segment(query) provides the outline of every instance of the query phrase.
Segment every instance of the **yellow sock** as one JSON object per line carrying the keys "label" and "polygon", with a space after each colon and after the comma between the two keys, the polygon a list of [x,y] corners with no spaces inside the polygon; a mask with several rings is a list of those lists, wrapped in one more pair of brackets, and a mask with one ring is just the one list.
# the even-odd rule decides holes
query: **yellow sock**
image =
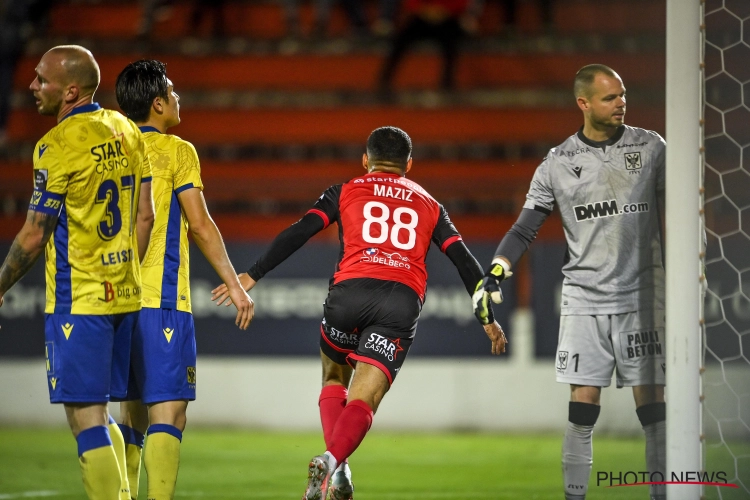
{"label": "yellow sock", "polygon": [[123,424],[118,424],[119,429],[124,439],[125,447],[126,465],[128,482],[130,489],[130,500],[137,500],[139,487],[139,481],[141,465],[141,457],[144,440],[144,435],[135,429]]}
{"label": "yellow sock", "polygon": [[179,465],[180,449],[182,434],[178,429],[173,426],[165,424],[154,424],[149,427],[147,440],[144,452],[144,462],[148,478],[148,491],[147,496],[148,500],[173,500]]}
{"label": "yellow sock", "polygon": [[83,482],[89,500],[119,500],[119,494],[121,482],[119,466],[108,428],[104,426],[97,426],[83,431],[77,436],[79,459]]}
{"label": "yellow sock", "polygon": [[129,481],[131,498],[133,500],[137,500],[139,486],[139,482],[141,463],[142,446],[136,446],[138,445],[128,443],[126,446],[126,458],[128,481]]}
{"label": "yellow sock", "polygon": [[120,473],[120,478],[121,482],[119,500],[131,500],[126,461],[126,453],[125,442],[121,431],[114,419],[110,415],[108,428],[117,459]]}

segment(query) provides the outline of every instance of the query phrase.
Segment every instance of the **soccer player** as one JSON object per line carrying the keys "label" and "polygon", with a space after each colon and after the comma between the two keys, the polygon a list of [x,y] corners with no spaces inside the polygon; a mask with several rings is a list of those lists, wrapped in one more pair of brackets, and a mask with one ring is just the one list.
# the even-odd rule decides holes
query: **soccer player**
{"label": "soccer player", "polygon": [[[278,235],[269,248],[240,280],[247,290],[304,244],[308,239],[334,222],[338,222],[341,251],[324,309],[321,331],[320,346],[323,369],[323,386],[319,400],[320,414],[327,451],[310,462],[306,499],[326,499],[330,483],[331,499],[352,499],[353,487],[347,460],[363,440],[381,401],[400,370],[414,338],[426,288],[425,257],[432,241],[453,261],[470,296],[482,278],[482,270],[463,242],[444,208],[419,185],[404,178],[412,166],[412,143],[406,132],[394,127],[377,128],[369,137],[362,163],[367,173],[342,184],[331,186],[299,221]],[[489,309],[481,321],[492,344],[491,353],[498,355],[505,351],[506,337]],[[227,299],[226,284],[215,288],[213,297],[219,305]]]}
{"label": "soccer player", "polygon": [[[665,445],[664,270],[662,258],[661,225],[665,184],[665,141],[655,132],[624,125],[626,106],[625,88],[619,75],[606,65],[592,64],[579,69],[574,80],[574,94],[584,118],[583,128],[550,151],[536,171],[520,217],[499,244],[494,259],[474,297],[476,316],[485,317],[490,297],[497,302],[499,286],[534,239],[556,202],[560,210],[568,248],[565,263],[556,369],[558,382],[570,384],[571,397],[562,454],[565,497],[569,500],[585,498],[593,460],[592,433],[600,411],[600,388],[609,386],[615,369],[618,387],[632,386],[637,415],[646,434],[646,463],[649,472],[665,474]],[[651,499],[665,499],[664,485],[651,485]],[[663,480],[656,473],[652,481]]]}
{"label": "soccer player", "polygon": [[141,60],[130,64],[121,72],[116,81],[116,97],[121,108],[140,128],[144,135],[147,156],[154,167],[152,187],[157,208],[152,239],[142,263],[143,305],[133,337],[132,363],[135,380],[129,391],[128,401],[121,404],[122,430],[128,445],[128,471],[132,497],[137,499],[143,433],[149,434],[143,457],[148,477],[148,500],[173,499],[178,470],[182,433],[185,427],[188,402],[196,398],[196,348],[189,282],[189,255],[188,228],[202,252],[224,282],[229,284],[229,293],[237,309],[236,324],[243,329],[247,328],[254,314],[254,303],[242,288],[228,256],[220,233],[208,212],[202,192],[199,160],[193,145],[166,131],[180,123],[178,96],[162,62],[154,60]]}
{"label": "soccer player", "polygon": [[45,352],[50,402],[64,404],[68,422],[78,444],[78,453],[85,489],[90,499],[130,499],[124,466],[124,441],[117,426],[108,414],[107,401],[126,396],[129,369],[131,336],[141,305],[141,278],[138,260],[145,253],[153,221],[150,165],[145,156],[141,133],[134,124],[115,111],[104,110],[92,100],[100,80],[99,68],[91,53],[82,46],[57,46],[44,54],[36,68],[36,77],[30,85],[39,114],[56,116],[58,124],[37,143],[33,153],[34,189],[25,223],[15,239],[0,271],[0,305],[3,296],[31,267],[45,249],[46,256]]}

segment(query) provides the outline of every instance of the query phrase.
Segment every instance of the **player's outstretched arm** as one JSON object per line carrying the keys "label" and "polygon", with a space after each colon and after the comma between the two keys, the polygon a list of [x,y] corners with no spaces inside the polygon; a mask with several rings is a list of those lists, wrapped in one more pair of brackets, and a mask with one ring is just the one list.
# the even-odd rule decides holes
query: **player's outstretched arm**
{"label": "player's outstretched arm", "polygon": [[486,312],[491,300],[496,303],[501,303],[503,299],[500,285],[502,281],[512,276],[511,268],[527,250],[536,237],[539,230],[549,215],[551,210],[543,207],[536,206],[532,208],[523,208],[517,220],[501,241],[495,253],[495,257],[479,283],[477,285],[472,297],[475,316],[481,321]]}
{"label": "player's outstretched arm", "polygon": [[472,297],[475,315],[481,320],[480,316],[484,310],[488,307],[489,299],[498,304],[503,302],[503,297],[500,285],[504,280],[509,278],[513,274],[510,270],[510,264],[507,258],[502,255],[498,255],[493,260],[481,280],[477,285],[476,289]]}
{"label": "player's outstretched arm", "polygon": [[202,192],[197,188],[190,188],[182,191],[178,194],[179,203],[187,218],[189,227],[197,245],[220,277],[228,286],[229,295],[238,311],[235,323],[243,330],[248,327],[254,316],[254,303],[241,286],[234,269],[227,255],[223,240],[219,231],[208,212]]}
{"label": "player's outstretched arm", "polygon": [[[308,213],[277,236],[266,251],[247,272],[237,276],[246,291],[252,288],[262,277],[284,261],[301,247],[313,236],[326,227],[320,216],[314,213]],[[227,294],[227,288],[224,284],[215,288],[212,292],[212,299],[218,306],[224,304],[228,306],[232,303]]]}
{"label": "player's outstretched arm", "polygon": [[140,262],[142,262],[146,254],[150,239],[154,223],[154,207],[151,188],[152,184],[150,180],[141,184],[136,220],[136,232],[138,244],[138,249]]}
{"label": "player's outstretched arm", "polygon": [[[467,291],[473,299],[482,283],[482,270],[478,262],[461,240],[458,240],[451,244],[445,249],[445,253],[456,267]],[[482,317],[477,316],[477,319],[484,325],[492,323],[494,318],[491,308],[489,306]]]}
{"label": "player's outstretched arm", "polygon": [[[226,284],[223,283],[212,290],[212,296],[211,300],[216,302],[217,306],[224,304],[227,307],[233,304],[228,292],[228,288]],[[243,289],[248,292],[258,283],[246,273],[239,273],[237,277]]]}
{"label": "player's outstretched arm", "polygon": [[42,253],[58,221],[58,216],[40,212],[29,210],[24,225],[14,240],[7,256],[0,270],[0,305],[2,305],[4,294],[28,272]]}
{"label": "player's outstretched arm", "polygon": [[[446,254],[451,260],[456,267],[469,295],[473,294],[478,282],[481,283],[482,271],[478,262],[462,241],[458,240],[448,246],[445,251]],[[491,306],[488,305],[484,315],[481,317],[477,316],[492,343],[491,350],[492,354],[497,355],[504,353],[507,340],[501,327],[494,319],[494,315]]]}

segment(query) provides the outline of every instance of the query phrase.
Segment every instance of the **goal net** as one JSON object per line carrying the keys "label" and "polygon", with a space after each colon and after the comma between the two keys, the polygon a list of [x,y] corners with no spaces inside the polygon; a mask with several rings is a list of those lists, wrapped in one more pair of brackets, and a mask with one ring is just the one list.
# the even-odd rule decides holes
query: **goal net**
{"label": "goal net", "polygon": [[705,472],[725,472],[727,482],[737,484],[737,488],[706,485],[703,496],[708,499],[750,499],[750,0],[706,0],[704,4],[703,105],[704,183],[703,202],[705,229],[707,240],[704,262],[707,286],[704,304],[702,384],[703,466]]}

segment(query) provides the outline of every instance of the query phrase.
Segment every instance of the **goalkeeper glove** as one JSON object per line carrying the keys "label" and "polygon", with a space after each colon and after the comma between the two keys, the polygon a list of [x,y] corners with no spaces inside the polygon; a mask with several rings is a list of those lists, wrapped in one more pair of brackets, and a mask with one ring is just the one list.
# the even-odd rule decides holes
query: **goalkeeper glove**
{"label": "goalkeeper glove", "polygon": [[502,292],[500,288],[501,281],[513,275],[508,271],[497,261],[493,261],[490,267],[487,271],[483,279],[478,282],[475,292],[472,297],[474,313],[478,320],[483,324],[488,324],[492,322],[492,314],[489,301],[491,300],[496,303],[501,303],[503,300]]}

